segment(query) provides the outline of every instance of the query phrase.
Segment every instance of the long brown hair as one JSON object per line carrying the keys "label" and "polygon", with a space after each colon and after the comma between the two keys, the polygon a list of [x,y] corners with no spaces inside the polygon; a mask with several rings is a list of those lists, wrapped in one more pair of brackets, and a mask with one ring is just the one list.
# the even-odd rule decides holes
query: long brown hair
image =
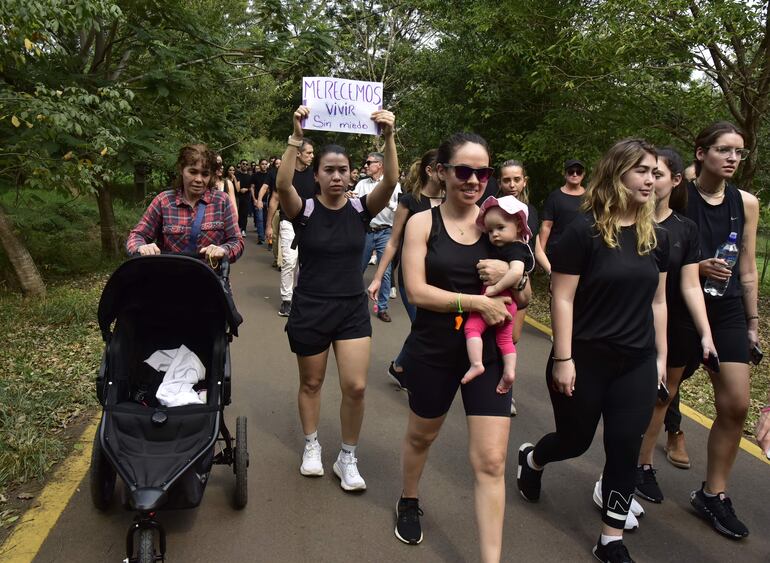
{"label": "long brown hair", "polygon": [[204,144],[192,144],[181,147],[175,166],[176,174],[171,186],[175,189],[183,189],[182,171],[186,167],[200,163],[211,172],[211,174],[207,188],[213,187],[215,181],[216,159],[216,154],[212,151]]}
{"label": "long brown hair", "polygon": [[420,201],[422,190],[430,179],[427,170],[428,166],[435,170],[438,150],[436,149],[430,149],[424,153],[421,159],[414,161],[410,167],[406,178],[404,182],[403,192],[411,194],[416,201]]}
{"label": "long brown hair", "polygon": [[[650,144],[642,139],[626,139],[618,142],[605,153],[592,176],[582,204],[584,210],[592,213],[598,230],[605,244],[610,248],[617,248],[621,219],[628,208],[628,190],[620,179],[624,174],[638,165],[646,155],[652,155],[657,159],[656,149]],[[657,244],[654,219],[655,203],[654,197],[650,197],[648,201],[637,209],[635,221],[637,237],[637,252],[641,255],[648,254]]]}

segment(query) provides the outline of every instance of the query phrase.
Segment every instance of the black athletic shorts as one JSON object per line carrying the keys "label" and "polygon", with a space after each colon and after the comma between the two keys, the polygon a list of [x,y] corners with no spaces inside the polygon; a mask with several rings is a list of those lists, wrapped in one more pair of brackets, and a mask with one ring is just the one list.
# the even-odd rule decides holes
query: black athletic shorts
{"label": "black athletic shorts", "polygon": [[290,315],[285,327],[292,352],[301,356],[311,356],[327,350],[333,341],[371,337],[372,331],[366,293],[351,297],[333,297],[306,295],[295,291],[293,296]]}
{"label": "black athletic shorts", "polygon": [[499,360],[485,365],[485,372],[469,383],[462,385],[460,382],[470,365],[467,361],[460,365],[449,367],[439,367],[423,363],[407,351],[402,360],[405,378],[405,385],[408,389],[410,409],[417,415],[423,418],[437,418],[447,413],[455,397],[458,387],[460,387],[466,416],[510,416],[511,404],[511,391],[503,395],[497,394],[496,389],[502,374],[502,367]]}
{"label": "black athletic shorts", "polygon": [[[720,363],[729,362],[748,364],[750,360],[748,336],[744,305],[741,298],[726,298],[705,301],[708,319]],[[694,360],[699,362],[702,354],[700,340],[694,327],[688,324],[684,326],[679,326],[675,334],[669,334],[669,356],[668,365],[674,367],[689,366]],[[677,348],[672,350],[672,344]]]}

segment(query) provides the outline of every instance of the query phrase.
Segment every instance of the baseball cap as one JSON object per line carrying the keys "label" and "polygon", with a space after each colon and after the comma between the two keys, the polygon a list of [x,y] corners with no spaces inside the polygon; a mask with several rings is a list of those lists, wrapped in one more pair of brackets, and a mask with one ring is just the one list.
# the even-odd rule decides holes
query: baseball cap
{"label": "baseball cap", "polygon": [[573,167],[579,167],[585,170],[585,166],[582,161],[575,159],[569,159],[565,161],[564,166],[564,170],[566,170]]}

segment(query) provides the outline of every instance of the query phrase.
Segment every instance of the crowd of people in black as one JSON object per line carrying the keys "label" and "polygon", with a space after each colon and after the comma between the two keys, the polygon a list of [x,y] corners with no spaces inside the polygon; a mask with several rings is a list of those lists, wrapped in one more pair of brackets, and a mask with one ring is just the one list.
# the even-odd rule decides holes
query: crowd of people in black
{"label": "crowd of people in black", "polygon": [[[301,127],[310,110],[302,105],[294,113],[284,155],[223,168],[222,159],[201,145],[186,147],[180,153],[176,188],[158,195],[128,239],[128,252],[146,254],[192,247],[212,260],[240,257],[250,215],[260,244],[271,245],[281,274],[279,315],[287,317],[286,332],[299,369],[298,411],[304,438],[299,472],[310,477],[324,475],[318,427],[329,349],[334,349],[342,392],[340,449],[332,468],[346,492],[366,489],[357,461],[372,337],[370,302],[379,320],[389,322],[389,298],[400,293],[412,327],[388,370],[389,377],[408,390],[410,411],[402,446],[401,489],[397,497],[395,536],[407,545],[423,541],[419,486],[430,450],[459,389],[467,419],[469,457],[475,480],[475,509],[481,561],[499,561],[502,551],[506,463],[512,415],[516,349],[532,293],[529,277],[535,263],[549,277],[553,346],[544,375],[555,419],[555,430],[518,449],[516,482],[523,499],[538,502],[549,464],[582,455],[592,443],[599,421],[603,420],[605,466],[592,494],[602,513],[602,527],[592,552],[601,562],[632,562],[622,537],[643,510],[634,496],[659,504],[665,498],[656,478],[653,450],[665,418],[668,460],[679,467],[690,467],[683,434],[677,423],[679,385],[703,364],[713,384],[717,414],[709,435],[707,466],[702,484],[690,493],[691,505],[719,532],[737,540],[750,534],[726,493],[749,405],[749,362],[758,360],[757,275],[755,253],[759,200],[730,181],[747,155],[744,133],[728,122],[711,123],[695,139],[690,177],[681,156],[671,148],[658,149],[638,138],[615,142],[589,173],[583,161],[572,157],[564,163],[564,184],[547,197],[540,220],[529,200],[525,164],[509,159],[495,170],[486,140],[473,133],[455,133],[411,165],[401,187],[394,134],[396,116],[384,109],[371,115],[382,132],[383,150],[369,153],[360,172],[342,146],[329,145],[316,149]],[[762,447],[770,450],[770,407],[765,407],[756,433]],[[367,289],[362,274],[373,255],[378,267]],[[737,258],[719,254],[727,239],[737,240]],[[507,324],[505,331],[483,330]]]}

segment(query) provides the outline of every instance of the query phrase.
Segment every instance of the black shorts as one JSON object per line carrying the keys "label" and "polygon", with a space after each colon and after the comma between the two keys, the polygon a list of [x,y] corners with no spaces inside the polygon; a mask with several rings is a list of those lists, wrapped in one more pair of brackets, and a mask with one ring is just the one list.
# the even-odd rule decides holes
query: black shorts
{"label": "black shorts", "polygon": [[295,291],[292,301],[290,315],[285,327],[292,352],[301,356],[312,356],[327,350],[333,341],[371,337],[372,330],[366,294],[349,297],[334,297],[307,295]]}
{"label": "black shorts", "polygon": [[[744,305],[741,298],[720,299],[706,300],[706,307],[708,319],[720,363],[729,362],[748,364],[750,360],[748,336]],[[702,355],[700,340],[694,327],[690,323],[676,326],[675,334],[669,334],[669,356],[668,365],[673,367],[690,366],[693,361],[699,362]]]}
{"label": "black shorts", "polygon": [[402,361],[405,377],[405,385],[408,389],[410,410],[422,418],[437,418],[447,413],[455,397],[458,387],[460,387],[466,416],[510,416],[511,404],[511,391],[503,395],[497,393],[496,388],[502,374],[502,367],[499,361],[485,363],[485,372],[469,383],[461,385],[460,381],[469,367],[467,360],[461,365],[446,367],[440,367],[423,363],[407,351]]}

